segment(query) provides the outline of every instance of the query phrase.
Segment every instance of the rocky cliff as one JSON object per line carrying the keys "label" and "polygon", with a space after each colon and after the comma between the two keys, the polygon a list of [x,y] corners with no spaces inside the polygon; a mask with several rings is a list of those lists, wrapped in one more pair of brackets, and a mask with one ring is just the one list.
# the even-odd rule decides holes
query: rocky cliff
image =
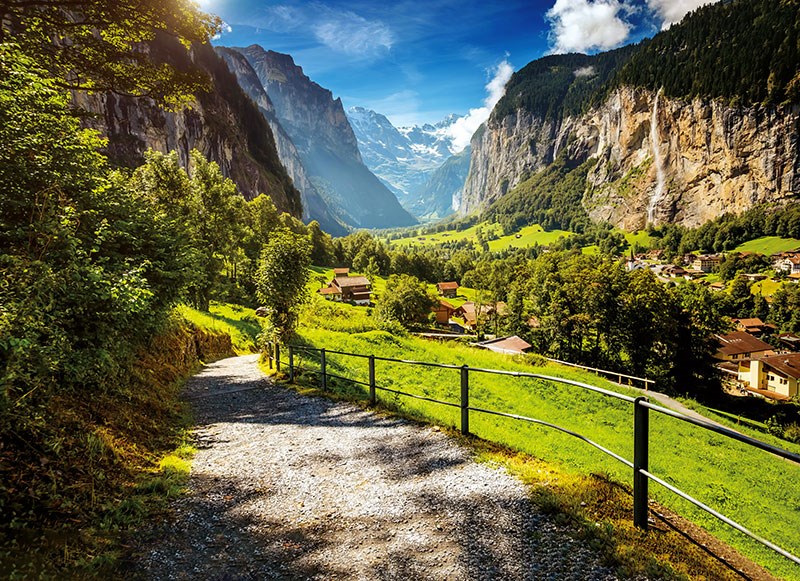
{"label": "rocky cliff", "polygon": [[417,221],[400,206],[398,200],[363,163],[353,131],[344,112],[340,99],[333,99],[331,92],[310,80],[294,62],[291,56],[264,50],[261,46],[254,45],[237,50],[246,57],[274,106],[277,119],[290,137],[314,186],[340,220],[354,227],[375,228],[410,225]]}
{"label": "rocky cliff", "polygon": [[[690,13],[682,22],[638,44],[591,56],[575,54],[553,55],[534,61],[513,75],[486,125],[473,138],[471,167],[459,211],[466,214],[485,207],[559,159],[564,169],[582,167],[582,180],[570,185],[569,200],[581,199],[585,215],[629,229],[668,222],[694,226],[727,212],[740,212],[763,202],[783,202],[800,196],[800,46],[794,40],[800,32],[797,4],[774,0],[735,0],[708,4]],[[535,191],[519,188],[529,202],[538,195]],[[525,200],[515,200],[514,207],[520,209]]]}
{"label": "rocky cliff", "polygon": [[271,128],[280,161],[290,176],[296,188],[300,191],[303,204],[303,221],[317,220],[322,228],[331,235],[338,236],[346,234],[347,230],[335,217],[315,187],[303,164],[296,147],[288,134],[281,125],[276,115],[275,108],[255,72],[244,55],[237,51],[224,47],[216,47],[215,51],[225,62],[230,70],[236,77],[238,83],[259,108]]}
{"label": "rocky cliff", "polygon": [[800,193],[800,109],[796,106],[770,106],[734,107],[717,100],[684,100],[667,98],[658,92],[622,86],[612,91],[602,104],[581,115],[550,120],[524,110],[492,121],[473,138],[471,166],[459,210],[463,215],[487,206],[525,179],[552,163],[559,150],[566,147],[572,160],[597,159],[588,175],[583,205],[592,219],[607,221],[629,230],[666,222],[695,226],[726,212],[741,212],[759,203],[789,200]]}
{"label": "rocky cliff", "polygon": [[246,198],[251,199],[262,193],[269,195],[279,210],[287,212],[299,218],[302,212],[300,195],[280,162],[271,130],[258,108],[242,90],[223,62],[209,45],[196,45],[188,52],[172,39],[159,39],[150,49],[154,56],[182,70],[195,65],[209,75],[211,90],[198,94],[191,106],[176,112],[165,111],[146,99],[136,99],[113,94],[76,94],[74,98],[77,105],[95,115],[86,121],[109,139],[107,153],[113,164],[134,167],[142,163],[144,150],[152,149],[164,152],[176,150],[184,168],[189,165],[189,152],[194,148],[219,165],[224,175],[232,179]]}

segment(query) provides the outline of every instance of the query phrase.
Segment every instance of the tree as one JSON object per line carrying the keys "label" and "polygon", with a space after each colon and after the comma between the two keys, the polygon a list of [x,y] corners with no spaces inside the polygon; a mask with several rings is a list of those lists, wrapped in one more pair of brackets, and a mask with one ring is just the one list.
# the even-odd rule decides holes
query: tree
{"label": "tree", "polygon": [[411,324],[424,322],[438,301],[436,297],[429,293],[427,285],[415,277],[408,275],[393,275],[388,278],[385,291],[378,304],[375,314],[384,321],[396,321],[408,328]]}
{"label": "tree", "polygon": [[262,253],[256,277],[256,293],[259,303],[267,308],[268,315],[269,333],[272,338],[285,344],[292,336],[298,320],[299,309],[308,298],[306,286],[309,279],[311,245],[308,237],[296,234],[287,229],[280,229],[273,232]]}
{"label": "tree", "polygon": [[160,62],[157,45],[146,51],[141,44],[156,41],[161,37],[174,37],[187,48],[194,42],[207,43],[222,25],[219,19],[200,12],[192,0],[5,0],[0,3],[0,43],[15,43],[21,51],[46,68],[61,88],[73,90],[108,91],[152,98],[161,103],[177,104],[187,102],[195,91],[207,84],[203,76],[188,63],[184,70],[177,70]]}

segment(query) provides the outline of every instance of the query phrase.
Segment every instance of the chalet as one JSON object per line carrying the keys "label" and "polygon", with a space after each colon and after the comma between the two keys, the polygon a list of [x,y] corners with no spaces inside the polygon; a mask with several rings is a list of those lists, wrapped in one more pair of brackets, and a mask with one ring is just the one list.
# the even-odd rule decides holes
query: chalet
{"label": "chalet", "polygon": [[505,315],[507,308],[505,302],[498,302],[493,305],[491,304],[481,305],[477,311],[476,306],[474,302],[469,301],[460,306],[453,312],[452,317],[463,318],[465,327],[474,331],[478,323],[478,315],[482,321],[486,321],[496,316],[500,316]]}
{"label": "chalet", "polygon": [[739,275],[750,281],[755,282],[766,279],[768,275],[761,273],[744,273]]}
{"label": "chalet", "polygon": [[725,335],[717,336],[720,346],[715,356],[716,359],[723,361],[736,361],[774,354],[773,347],[769,344],[743,331],[735,331]]}
{"label": "chalet", "polygon": [[760,336],[766,334],[770,334],[776,331],[777,329],[775,325],[765,323],[759,318],[735,318],[731,320],[734,324],[737,331],[742,331],[755,336]]}
{"label": "chalet", "polygon": [[739,364],[738,379],[750,390],[770,399],[787,400],[798,394],[798,382],[800,378],[800,353],[793,353],[767,356],[740,362]]}
{"label": "chalet", "polygon": [[709,284],[709,289],[717,292],[725,290],[726,286],[725,283],[721,282],[716,282]]}
{"label": "chalet", "polygon": [[790,275],[795,274],[800,274],[800,253],[796,252],[789,252],[776,255],[773,256],[773,268],[779,272],[784,272]]}
{"label": "chalet", "polygon": [[797,334],[791,333],[783,333],[778,335],[776,339],[780,344],[781,347],[791,352],[800,352],[800,338]]}
{"label": "chalet", "polygon": [[369,305],[371,298],[371,283],[366,277],[360,276],[350,276],[347,268],[334,269],[334,279],[325,287],[318,292],[327,299],[342,302],[347,302],[359,305]]}
{"label": "chalet", "polygon": [[439,299],[438,304],[431,309],[434,311],[436,318],[436,323],[440,325],[448,325],[451,317],[456,309],[454,306],[444,299]]}
{"label": "chalet", "polygon": [[459,285],[457,282],[438,282],[437,287],[438,293],[443,296],[449,298],[456,298]]}
{"label": "chalet", "polygon": [[683,276],[687,280],[693,280],[705,277],[706,273],[704,271],[695,269],[686,269]]}
{"label": "chalet", "polygon": [[516,335],[510,336],[483,341],[475,344],[475,346],[500,353],[509,354],[523,354],[532,348],[531,345]]}
{"label": "chalet", "polygon": [[695,270],[699,270],[705,273],[711,272],[714,268],[718,267],[721,260],[720,255],[714,254],[702,254],[700,255],[694,256],[691,262],[686,261]]}

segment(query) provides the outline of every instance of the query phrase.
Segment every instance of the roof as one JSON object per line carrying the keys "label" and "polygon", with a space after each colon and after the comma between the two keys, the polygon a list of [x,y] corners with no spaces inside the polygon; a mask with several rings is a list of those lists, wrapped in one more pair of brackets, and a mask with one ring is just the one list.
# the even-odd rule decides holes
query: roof
{"label": "roof", "polygon": [[531,348],[531,345],[516,335],[494,339],[477,343],[476,346],[503,353],[522,353],[526,350]]}
{"label": "roof", "polygon": [[334,267],[333,272],[335,276],[342,275],[348,275],[350,269],[348,268],[335,268]]}
{"label": "roof", "polygon": [[439,290],[454,290],[459,288],[459,284],[456,282],[438,282],[437,286]]}
{"label": "roof", "polygon": [[319,290],[319,293],[324,295],[335,294],[341,294],[340,290],[332,286],[328,286]]}
{"label": "roof", "polygon": [[366,286],[370,286],[370,282],[366,277],[360,276],[350,276],[346,277],[337,277],[334,281],[340,288],[345,287]]}
{"label": "roof", "polygon": [[725,335],[718,336],[720,344],[719,352],[725,355],[737,355],[747,353],[756,353],[774,349],[771,345],[745,332],[740,331],[736,331]]}
{"label": "roof", "polygon": [[759,318],[735,318],[731,320],[735,323],[737,323],[745,327],[760,327],[766,324]]}
{"label": "roof", "polygon": [[447,301],[443,299],[439,299],[439,305],[449,310],[454,310],[457,308]]}
{"label": "roof", "polygon": [[786,354],[767,356],[761,357],[759,360],[773,369],[789,377],[796,379],[800,379],[800,353],[794,353],[790,354]]}

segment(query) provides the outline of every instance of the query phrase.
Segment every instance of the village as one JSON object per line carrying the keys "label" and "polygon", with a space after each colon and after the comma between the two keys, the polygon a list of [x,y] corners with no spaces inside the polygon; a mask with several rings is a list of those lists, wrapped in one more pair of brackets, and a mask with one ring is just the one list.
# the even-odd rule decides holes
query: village
{"label": "village", "polygon": [[[797,396],[800,379],[800,336],[793,333],[780,333],[776,326],[754,318],[731,318],[731,332],[716,336],[720,348],[715,355],[725,391],[733,396],[760,397],[774,401],[787,401]],[[442,281],[435,284],[437,297],[429,318],[430,329],[418,330],[419,335],[433,339],[469,339],[473,346],[504,354],[519,355],[531,352],[532,345],[517,335],[497,336],[498,322],[508,313],[505,302],[466,300],[457,281]],[[683,284],[688,281],[703,285],[716,292],[724,292],[727,286],[718,274],[722,260],[754,258],[754,253],[716,254],[687,254],[671,264],[663,261],[663,251],[653,250],[625,260],[626,271],[650,269],[663,284]],[[349,268],[334,268],[332,279],[317,292],[328,300],[362,306],[373,305],[374,294],[371,281],[365,276],[351,274]],[[773,254],[767,261],[760,255],[761,263],[771,265],[771,269],[765,268],[758,272],[737,273],[751,282],[769,280],[778,283],[800,283],[800,250]],[[534,316],[526,322],[532,330],[540,324]]]}

